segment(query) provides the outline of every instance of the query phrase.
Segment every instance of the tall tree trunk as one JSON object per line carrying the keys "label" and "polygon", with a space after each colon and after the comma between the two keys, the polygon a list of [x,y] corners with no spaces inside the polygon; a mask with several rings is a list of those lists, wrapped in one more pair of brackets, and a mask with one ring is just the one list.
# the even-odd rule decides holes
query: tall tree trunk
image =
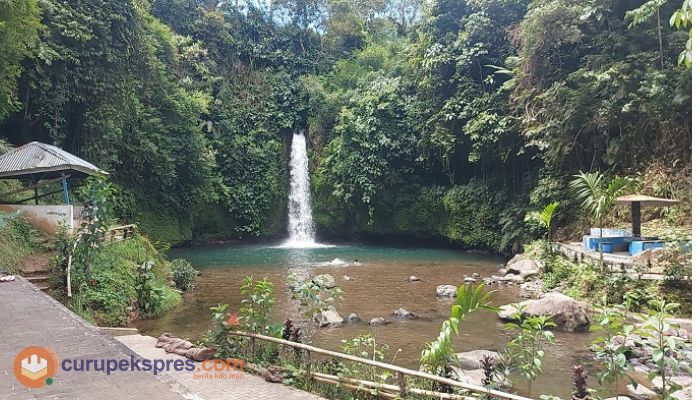
{"label": "tall tree trunk", "polygon": [[661,69],[665,68],[664,67],[664,60],[663,49],[662,30],[660,16],[660,8],[657,8],[657,27],[659,42],[660,65]]}

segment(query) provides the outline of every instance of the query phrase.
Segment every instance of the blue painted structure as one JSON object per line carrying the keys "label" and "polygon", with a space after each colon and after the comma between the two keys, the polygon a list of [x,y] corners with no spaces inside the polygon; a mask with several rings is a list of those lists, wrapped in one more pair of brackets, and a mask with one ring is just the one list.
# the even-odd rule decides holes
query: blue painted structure
{"label": "blue painted structure", "polygon": [[[602,231],[603,235],[602,239],[603,247],[603,252],[610,253],[614,252],[627,251],[630,243],[634,238],[630,233],[622,229],[617,229],[603,228]],[[590,235],[583,235],[583,249],[590,251],[598,251],[601,240],[600,234],[601,230],[600,228],[591,228]]]}
{"label": "blue painted structure", "polygon": [[630,243],[629,248],[629,253],[633,256],[639,254],[645,250],[657,248],[664,248],[664,242],[657,240],[635,240]]}

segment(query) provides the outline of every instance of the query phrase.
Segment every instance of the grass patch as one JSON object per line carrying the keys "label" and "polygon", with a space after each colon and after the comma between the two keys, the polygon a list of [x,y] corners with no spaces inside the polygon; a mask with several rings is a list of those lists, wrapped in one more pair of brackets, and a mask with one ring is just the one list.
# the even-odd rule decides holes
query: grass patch
{"label": "grass patch", "polygon": [[45,234],[22,220],[21,216],[17,217],[12,217],[0,221],[0,271],[11,273],[17,273],[19,265],[24,258],[34,252],[46,249]]}

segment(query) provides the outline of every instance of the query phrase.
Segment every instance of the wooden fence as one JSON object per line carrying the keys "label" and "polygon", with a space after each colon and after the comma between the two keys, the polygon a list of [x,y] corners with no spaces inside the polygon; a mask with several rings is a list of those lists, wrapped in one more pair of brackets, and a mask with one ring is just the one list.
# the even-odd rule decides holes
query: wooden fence
{"label": "wooden fence", "polygon": [[111,227],[105,232],[105,236],[104,240],[105,244],[117,243],[131,238],[135,235],[136,231],[136,225],[133,224],[123,225],[124,226]]}
{"label": "wooden fence", "polygon": [[[306,376],[320,382],[332,384],[341,384],[352,389],[374,394],[380,397],[391,399],[396,398],[404,398],[410,394],[449,400],[459,400],[472,398],[461,395],[407,387],[405,378],[410,377],[422,379],[475,393],[484,395],[488,398],[499,398],[511,400],[531,400],[531,399],[514,394],[466,383],[443,377],[382,362],[367,359],[352,355],[332,351],[286,340],[248,332],[236,331],[231,335],[251,338],[254,347],[256,340],[278,344],[306,352]],[[395,373],[398,385],[394,385],[319,373],[312,371],[313,354],[320,355],[366,365]]]}

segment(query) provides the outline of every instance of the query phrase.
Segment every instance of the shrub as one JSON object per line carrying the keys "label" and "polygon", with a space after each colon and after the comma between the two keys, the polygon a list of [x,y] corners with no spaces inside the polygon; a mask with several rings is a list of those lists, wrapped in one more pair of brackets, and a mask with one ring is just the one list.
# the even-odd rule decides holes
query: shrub
{"label": "shrub", "polygon": [[194,289],[195,285],[195,279],[198,273],[198,271],[194,268],[190,262],[184,259],[175,259],[171,261],[171,267],[173,279],[176,287],[183,291],[188,291]]}
{"label": "shrub", "polygon": [[[170,265],[144,237],[137,235],[134,238],[124,241],[103,246],[95,252],[89,274],[83,275],[80,280],[74,280],[74,295],[70,305],[72,310],[89,320],[94,320],[97,324],[105,326],[124,326],[140,316],[145,317],[157,316],[178,304],[180,300],[179,294],[168,285],[171,279]],[[56,282],[59,286],[63,284],[60,278],[64,278],[62,267],[63,263],[59,254],[53,265],[57,273]]]}

